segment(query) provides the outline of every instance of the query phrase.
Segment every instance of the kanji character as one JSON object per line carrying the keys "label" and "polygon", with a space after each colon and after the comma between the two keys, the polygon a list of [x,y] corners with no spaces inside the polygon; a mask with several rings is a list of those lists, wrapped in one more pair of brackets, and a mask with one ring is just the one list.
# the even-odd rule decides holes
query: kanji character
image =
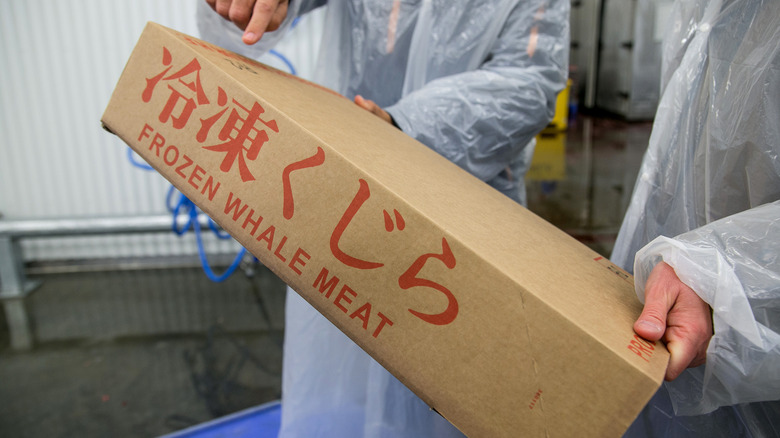
{"label": "kanji character", "polygon": [[[172,57],[167,48],[163,47],[163,65],[168,66],[159,74],[151,78],[146,79],[147,84],[142,94],[142,99],[145,103],[150,101],[155,88],[160,81],[173,81],[182,85],[195,94],[197,101],[191,97],[186,96],[179,89],[173,87],[169,82],[168,87],[171,93],[158,118],[163,123],[167,123],[170,118],[175,129],[181,129],[186,125],[194,109],[199,105],[209,104],[209,101],[203,89],[200,78],[200,72],[201,66],[195,57],[186,65],[176,72],[165,76],[171,69]],[[173,111],[181,100],[185,105],[178,116],[174,116]],[[196,76],[188,82],[184,80],[192,75]]]}
{"label": "kanji character", "polygon": [[[266,121],[260,118],[265,111],[259,103],[254,102],[252,108],[248,109],[234,99],[231,100],[235,106],[231,111],[217,138],[226,142],[216,145],[208,146],[204,149],[227,153],[220,166],[220,171],[229,172],[232,168],[234,163],[238,160],[239,172],[243,182],[256,180],[246,165],[245,159],[254,161],[257,157],[263,144],[270,139],[265,128],[257,129],[257,121],[278,134],[279,130],[275,120]],[[243,118],[239,111],[246,114]]]}

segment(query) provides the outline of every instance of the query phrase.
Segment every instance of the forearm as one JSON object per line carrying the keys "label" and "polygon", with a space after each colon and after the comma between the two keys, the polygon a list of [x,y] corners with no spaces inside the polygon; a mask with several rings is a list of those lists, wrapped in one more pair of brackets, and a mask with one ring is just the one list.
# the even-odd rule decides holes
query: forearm
{"label": "forearm", "polygon": [[545,2],[519,2],[512,11],[492,45],[485,61],[475,69],[439,77],[404,97],[393,106],[386,108],[401,129],[481,179],[489,180],[503,170],[553,117],[557,93],[564,88],[568,72],[569,31],[568,26],[569,2],[560,0]]}
{"label": "forearm", "polygon": [[404,132],[430,147],[451,161],[483,180],[494,178],[553,117],[548,101],[554,100],[554,92],[545,90],[531,74],[521,77],[506,77],[489,71],[479,70],[437,80],[420,90],[409,95],[396,104],[386,109]]}

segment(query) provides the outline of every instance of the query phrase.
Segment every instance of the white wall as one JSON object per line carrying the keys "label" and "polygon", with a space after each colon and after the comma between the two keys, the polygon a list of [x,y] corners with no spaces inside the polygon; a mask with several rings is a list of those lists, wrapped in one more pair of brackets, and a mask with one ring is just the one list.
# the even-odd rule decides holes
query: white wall
{"label": "white wall", "polygon": [[[155,172],[140,170],[129,163],[125,144],[100,128],[100,118],[124,66],[146,22],[151,20],[197,37],[195,12],[197,0],[0,0],[0,189],[0,214],[9,219],[117,215],[166,214],[165,198],[170,185]],[[194,236],[178,237],[158,234],[151,236],[133,236],[36,240],[23,243],[27,260],[178,254],[194,252]],[[319,18],[307,16],[277,50],[291,60],[303,77],[310,75],[320,28]],[[218,243],[211,239],[209,251],[231,252],[238,247],[234,242]],[[268,62],[283,69],[285,65],[268,58]]]}

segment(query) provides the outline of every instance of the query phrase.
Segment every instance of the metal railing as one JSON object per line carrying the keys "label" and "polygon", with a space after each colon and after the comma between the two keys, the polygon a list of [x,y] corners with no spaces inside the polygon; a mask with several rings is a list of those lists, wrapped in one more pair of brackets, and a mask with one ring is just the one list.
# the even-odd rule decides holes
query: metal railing
{"label": "metal railing", "polygon": [[[141,233],[171,232],[173,225],[172,215],[163,214],[151,216],[101,217],[42,219],[28,219],[0,220],[0,301],[3,305],[9,330],[12,349],[23,350],[32,348],[33,338],[29,316],[26,309],[24,300],[40,285],[41,281],[30,281],[26,276],[23,250],[21,240],[33,238],[128,234]],[[181,215],[176,218],[176,227],[182,229],[191,219],[186,215]],[[198,220],[201,227],[207,227],[209,219],[206,215],[199,215]]]}

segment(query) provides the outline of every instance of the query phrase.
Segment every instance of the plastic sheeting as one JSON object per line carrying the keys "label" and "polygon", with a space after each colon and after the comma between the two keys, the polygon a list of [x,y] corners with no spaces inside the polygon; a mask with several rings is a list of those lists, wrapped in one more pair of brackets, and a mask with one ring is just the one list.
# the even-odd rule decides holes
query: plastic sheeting
{"label": "plastic sheeting", "polygon": [[707,350],[707,364],[687,371],[673,382],[666,383],[629,431],[628,436],[780,436],[780,307],[780,201],[780,86],[780,2],[751,0],[731,1],[685,0],[676,2],[664,50],[663,92],[650,141],[612,259],[627,269],[634,267],[640,298],[649,271],[661,258],[673,267],[679,277],[713,308],[714,335]]}

